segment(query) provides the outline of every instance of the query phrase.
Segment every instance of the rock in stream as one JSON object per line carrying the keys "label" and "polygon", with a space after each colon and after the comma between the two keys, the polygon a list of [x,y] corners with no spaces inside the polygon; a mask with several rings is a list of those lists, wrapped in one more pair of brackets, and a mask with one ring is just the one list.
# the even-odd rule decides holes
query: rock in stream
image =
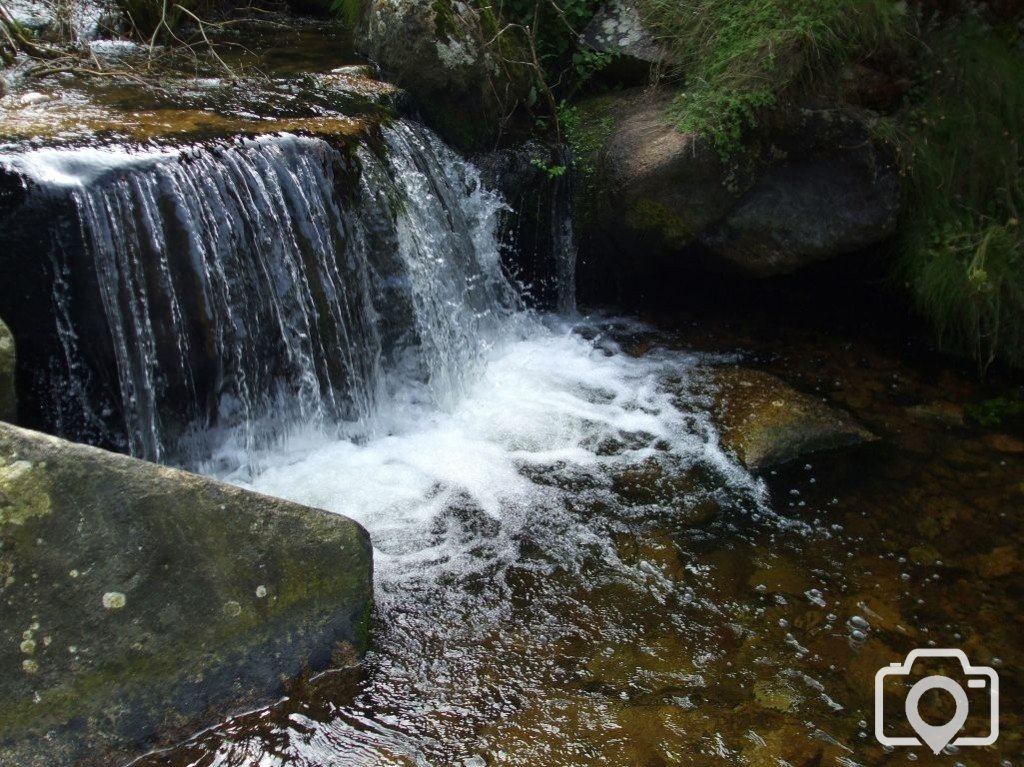
{"label": "rock in stream", "polygon": [[372,549],[365,529],[345,517],[248,492],[204,478],[0,423],[0,764],[22,767],[116,764],[151,748],[188,735],[238,710],[268,703],[281,694],[283,680],[326,665],[339,642],[348,653],[365,651],[372,592]]}

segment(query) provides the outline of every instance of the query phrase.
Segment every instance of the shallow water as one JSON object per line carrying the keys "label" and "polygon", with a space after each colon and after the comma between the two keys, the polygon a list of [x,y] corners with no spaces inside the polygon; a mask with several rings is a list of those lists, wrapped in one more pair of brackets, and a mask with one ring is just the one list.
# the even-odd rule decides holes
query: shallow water
{"label": "shallow water", "polygon": [[89,44],[94,68],[106,73],[102,76],[70,78],[64,73],[28,78],[20,66],[2,71],[7,87],[0,99],[0,151],[35,146],[83,146],[114,141],[177,143],[237,135],[256,136],[286,131],[333,137],[353,136],[388,114],[395,87],[376,79],[374,69],[353,53],[348,33],[330,22],[294,21],[286,25],[271,19],[226,27],[212,36],[217,56],[203,45],[191,51],[118,40],[96,40]]}
{"label": "shallow water", "polygon": [[[537,320],[495,344],[467,395],[445,411],[415,400],[396,400],[387,436],[359,443],[294,440],[251,485],[256,489],[349,514],[368,526],[377,548],[377,605],[372,648],[363,666],[298,684],[276,708],[235,719],[146,764],[237,765],[459,764],[502,765],[836,764],[921,763],[979,765],[1017,764],[1022,755],[1020,712],[1022,537],[1018,508],[1024,489],[1024,447],[1010,437],[978,434],[957,422],[958,406],[935,398],[971,395],[972,383],[953,374],[938,382],[897,355],[849,338],[827,362],[815,358],[806,338],[790,339],[803,364],[777,358],[766,365],[811,390],[822,386],[884,438],[882,443],[752,477],[721,452],[706,414],[713,391],[701,382],[708,365],[737,363],[736,337],[699,341],[628,321],[578,322]],[[1002,735],[996,746],[934,756],[924,748],[885,751],[871,734],[874,672],[918,646],[958,647],[1002,675]],[[976,712],[966,727],[983,725]]]}

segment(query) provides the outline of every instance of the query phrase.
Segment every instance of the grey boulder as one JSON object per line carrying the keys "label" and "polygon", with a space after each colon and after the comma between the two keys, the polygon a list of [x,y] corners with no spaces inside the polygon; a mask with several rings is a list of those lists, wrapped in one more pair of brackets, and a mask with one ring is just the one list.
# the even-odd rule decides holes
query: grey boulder
{"label": "grey boulder", "polygon": [[372,597],[372,549],[366,532],[355,522],[340,516],[249,492],[204,478],[0,423],[0,764],[36,767],[122,763],[144,751],[191,734],[239,710],[271,702],[281,694],[283,680],[328,665],[334,650],[350,655],[365,650]]}

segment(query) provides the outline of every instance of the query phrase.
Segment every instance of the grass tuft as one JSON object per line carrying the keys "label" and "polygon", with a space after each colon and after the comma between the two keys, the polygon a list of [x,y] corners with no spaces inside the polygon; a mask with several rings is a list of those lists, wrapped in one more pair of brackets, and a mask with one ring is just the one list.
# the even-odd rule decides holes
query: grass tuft
{"label": "grass tuft", "polygon": [[944,346],[972,355],[982,373],[999,357],[1012,366],[1024,366],[1024,236],[1019,225],[1024,204],[1024,169],[1019,143],[1024,133],[1024,58],[1014,46],[1012,39],[972,21],[941,32],[930,41],[930,54],[924,64],[922,77],[906,108],[883,124],[884,132],[894,147],[908,182],[900,274],[921,312],[932,321]]}
{"label": "grass tuft", "polygon": [[640,0],[643,17],[669,52],[674,71],[684,80],[683,91],[673,104],[672,115],[682,131],[708,135],[725,158],[735,154],[741,147],[746,129],[756,126],[760,114],[776,106],[790,94],[836,83],[838,70],[849,61],[906,45],[909,40],[909,14],[905,3],[891,0]]}

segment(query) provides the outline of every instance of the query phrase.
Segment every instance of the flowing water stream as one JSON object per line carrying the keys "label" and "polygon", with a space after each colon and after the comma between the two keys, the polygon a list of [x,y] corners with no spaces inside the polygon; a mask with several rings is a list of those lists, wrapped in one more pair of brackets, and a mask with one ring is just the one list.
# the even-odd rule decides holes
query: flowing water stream
{"label": "flowing water stream", "polygon": [[[278,706],[233,720],[143,764],[319,767],[347,765],[758,765],[879,764],[897,760],[869,737],[873,672],[918,644],[954,643],[1006,671],[1006,695],[1020,694],[1020,618],[1004,615],[1021,593],[1021,526],[1004,512],[1024,494],[1021,455],[894,406],[883,383],[891,358],[876,361],[874,378],[849,360],[829,375],[854,379],[869,399],[845,403],[900,447],[818,460],[755,478],[721,449],[711,418],[710,367],[740,362],[729,342],[703,346],[628,318],[578,315],[564,294],[559,315],[530,310],[503,268],[497,225],[506,203],[481,185],[477,171],[416,124],[397,120],[354,149],[317,136],[273,135],[220,143],[42,148],[5,154],[5,170],[24,178],[33,206],[64,205],[75,225],[49,231],[41,263],[56,319],[49,353],[55,430],[158,460],[192,467],[239,485],[351,516],[369,529],[375,545],[376,611],[372,649],[364,665],[301,683]],[[945,763],[1008,765],[1022,754],[1017,712],[1010,708],[999,747],[951,755]],[[924,376],[900,368],[919,399],[937,396]],[[566,282],[573,273],[570,236],[558,271]]]}

